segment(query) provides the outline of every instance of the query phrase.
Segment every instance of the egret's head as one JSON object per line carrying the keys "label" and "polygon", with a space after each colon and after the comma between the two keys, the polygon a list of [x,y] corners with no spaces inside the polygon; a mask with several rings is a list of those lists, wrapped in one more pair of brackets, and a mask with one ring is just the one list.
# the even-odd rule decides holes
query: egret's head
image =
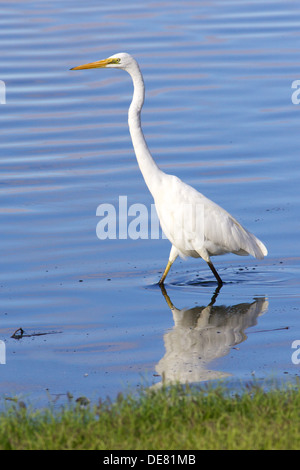
{"label": "egret's head", "polygon": [[128,70],[133,63],[136,63],[135,59],[127,53],[118,53],[106,59],[78,66],[71,68],[71,70],[79,70],[95,68],[117,68],[121,69]]}

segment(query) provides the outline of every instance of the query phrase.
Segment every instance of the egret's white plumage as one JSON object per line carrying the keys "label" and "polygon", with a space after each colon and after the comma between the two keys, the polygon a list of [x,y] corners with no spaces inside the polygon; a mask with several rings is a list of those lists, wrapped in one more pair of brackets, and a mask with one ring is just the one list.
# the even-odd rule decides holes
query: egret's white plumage
{"label": "egret's white plumage", "polygon": [[154,161],[146,143],[141,126],[141,111],[144,101],[145,88],[143,78],[137,62],[132,56],[126,53],[118,53],[106,59],[76,67],[71,70],[77,70],[93,68],[118,68],[127,71],[133,80],[134,92],[128,115],[128,123],[134,149],[139,166],[145,181],[154,199],[158,216],[163,230],[172,245],[168,263],[163,275],[160,280],[161,285],[164,281],[170,268],[178,255],[182,256],[201,257],[207,262],[220,286],[222,282],[209,257],[231,253],[244,256],[249,254],[260,260],[268,254],[264,244],[251,233],[241,226],[239,222],[221,207],[175,176],[164,173]]}

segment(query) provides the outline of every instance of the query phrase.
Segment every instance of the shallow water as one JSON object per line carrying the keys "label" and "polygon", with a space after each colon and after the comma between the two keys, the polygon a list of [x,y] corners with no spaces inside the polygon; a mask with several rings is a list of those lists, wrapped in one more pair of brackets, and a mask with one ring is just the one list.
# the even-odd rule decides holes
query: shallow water
{"label": "shallow water", "polygon": [[[0,346],[1,396],[24,396],[43,404],[49,400],[62,404],[67,392],[92,398],[113,397],[120,391],[177,380],[199,383],[222,378],[229,384],[274,378],[293,381],[299,374],[297,350],[291,347],[299,339],[299,274],[300,270],[299,213],[299,105],[292,103],[292,84],[299,76],[300,8],[295,1],[255,1],[135,2],[75,2],[55,1],[2,3],[0,20],[1,78],[6,87],[6,103],[0,104],[1,225]],[[264,261],[230,255],[213,259],[214,263],[225,283],[219,293],[208,267],[200,260],[175,261],[163,292],[156,284],[167,261],[170,245],[166,239],[127,239],[99,240],[96,235],[98,204],[112,204],[118,213],[119,196],[126,196],[128,207],[136,203],[146,204],[149,215],[152,201],[136,163],[127,126],[127,112],[132,92],[131,80],[124,72],[112,70],[69,71],[73,66],[103,58],[122,50],[133,54],[139,62],[146,82],[146,100],[142,115],[144,132],[154,157],[164,171],[175,174],[224,207],[267,244],[269,255]],[[23,334],[11,335],[21,327]]]}

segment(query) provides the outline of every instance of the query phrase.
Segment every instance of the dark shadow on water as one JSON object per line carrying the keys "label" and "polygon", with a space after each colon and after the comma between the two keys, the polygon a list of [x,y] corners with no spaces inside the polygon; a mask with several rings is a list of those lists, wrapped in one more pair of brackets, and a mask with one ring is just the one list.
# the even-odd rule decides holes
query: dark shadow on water
{"label": "dark shadow on water", "polygon": [[[169,282],[164,283],[163,286],[168,287],[204,287],[214,289],[218,289],[219,292],[223,286],[227,286],[225,285],[239,284],[243,282],[247,282],[244,278],[244,280],[239,279],[234,281],[232,280],[227,281],[223,281],[223,285],[219,286],[215,279],[209,280],[201,278],[185,279],[181,277],[180,279]],[[147,285],[146,288],[157,289],[161,287],[158,282],[153,284]]]}
{"label": "dark shadow on water", "polygon": [[[267,286],[277,288],[277,286],[284,287],[288,287],[298,282],[299,278],[299,267],[295,268],[288,265],[284,266],[282,263],[278,264],[278,260],[273,260],[270,264],[241,266],[241,265],[224,266],[218,270],[223,282],[222,287],[238,285],[249,286]],[[203,271],[178,273],[171,273],[166,280],[165,287],[176,288],[201,288],[201,287],[214,289],[218,286],[216,280],[208,273],[203,268]],[[147,287],[155,287],[155,284]]]}
{"label": "dark shadow on water", "polygon": [[[256,268],[251,269],[246,267],[228,267],[218,270],[223,282],[222,286],[245,283],[249,283],[253,281],[253,274],[257,274]],[[196,287],[200,286],[207,287],[214,287],[214,288],[218,285],[216,281],[213,277],[206,275],[206,273],[200,273],[188,278],[182,276],[177,280],[170,283],[170,285],[183,287],[185,286],[189,287],[193,286]]]}

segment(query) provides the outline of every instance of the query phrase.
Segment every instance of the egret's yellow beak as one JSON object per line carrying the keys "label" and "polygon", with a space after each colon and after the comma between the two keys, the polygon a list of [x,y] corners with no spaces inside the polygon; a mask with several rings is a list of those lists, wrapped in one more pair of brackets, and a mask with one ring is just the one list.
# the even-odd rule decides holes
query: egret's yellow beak
{"label": "egret's yellow beak", "polygon": [[120,59],[116,58],[110,58],[106,59],[90,63],[74,67],[69,70],[79,70],[95,68],[103,68],[110,64],[118,64],[120,61]]}

